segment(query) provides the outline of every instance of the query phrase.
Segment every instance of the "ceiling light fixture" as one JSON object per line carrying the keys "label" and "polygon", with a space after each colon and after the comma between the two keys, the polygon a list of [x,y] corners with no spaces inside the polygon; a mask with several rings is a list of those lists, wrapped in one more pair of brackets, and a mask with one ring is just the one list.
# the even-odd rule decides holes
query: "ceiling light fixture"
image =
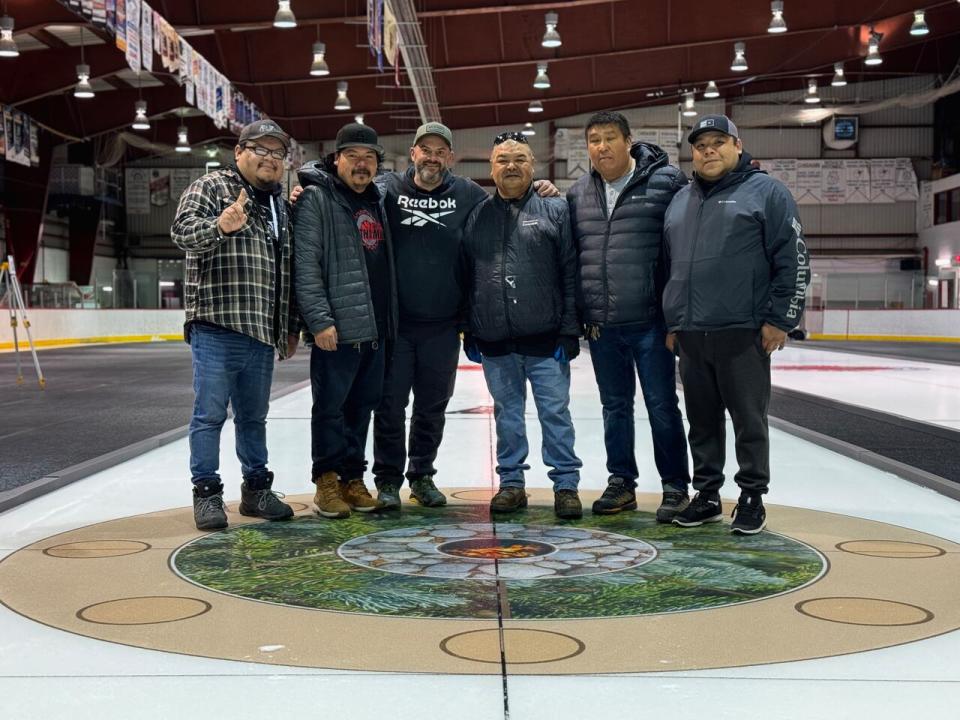
{"label": "ceiling light fixture", "polygon": [[78,82],[74,89],[74,97],[81,99],[87,99],[92,98],[96,95],[89,81],[91,73],[90,66],[85,63],[85,55],[83,33],[83,28],[81,25],[80,35],[81,62],[76,67]]}
{"label": "ceiling light fixture", "polygon": [[562,42],[561,38],[556,29],[558,22],[558,14],[555,12],[546,12],[545,19],[546,30],[541,43],[542,46],[548,48],[555,48],[561,46]]}
{"label": "ceiling light fixture", "polygon": [[915,36],[921,36],[929,34],[929,28],[925,21],[925,10],[914,10],[914,20],[909,31],[910,35]]}
{"label": "ceiling light fixture", "polygon": [[711,99],[719,97],[720,95],[718,88],[715,82],[712,79],[708,84],[704,91],[703,96],[705,98]]}
{"label": "ceiling light fixture", "polygon": [[325,43],[319,41],[314,43],[312,47],[313,59],[309,74],[316,77],[329,75],[330,71],[325,59]]}
{"label": "ceiling light fixture", "polygon": [[16,43],[13,37],[13,33],[15,24],[12,17],[5,15],[0,18],[0,57],[18,57],[20,53]]}
{"label": "ceiling light fixture", "polygon": [[347,95],[348,85],[348,81],[339,81],[337,84],[337,97],[334,105],[334,109],[343,111],[350,110],[351,106],[350,101]]}
{"label": "ceiling light fixture", "polygon": [[188,138],[188,130],[186,126],[181,124],[177,130],[177,142],[174,150],[179,153],[189,153],[192,151]]}
{"label": "ceiling light fixture", "polygon": [[736,42],[734,47],[735,55],[730,68],[732,71],[741,72],[746,71],[748,68],[745,56],[745,42]]}
{"label": "ceiling light fixture", "polygon": [[532,123],[530,122],[526,122],[524,128],[521,132],[524,136],[532,136],[536,135],[536,133]]}
{"label": "ceiling light fixture", "polygon": [[551,83],[547,73],[547,63],[537,63],[537,74],[533,83],[533,87],[539,89],[547,89],[551,87]]}
{"label": "ceiling light fixture", "polygon": [[545,111],[542,104],[540,100],[535,100],[530,102],[528,108],[528,112],[535,113],[541,113]]}
{"label": "ceiling light fixture", "polygon": [[278,9],[273,22],[274,27],[285,29],[289,28],[293,28],[297,26],[297,21],[291,9],[291,0],[278,0]]}
{"label": "ceiling light fixture", "polygon": [[834,63],[834,75],[830,86],[837,87],[841,87],[846,85],[847,81],[845,77],[843,63],[841,62]]}
{"label": "ceiling light fixture", "polygon": [[693,92],[684,93],[684,98],[682,114],[685,117],[693,117],[698,114],[695,105],[695,96]]}
{"label": "ceiling light fixture", "polygon": [[143,100],[139,100],[135,102],[135,117],[132,124],[132,129],[140,131],[145,131],[150,129],[150,124],[147,115],[147,103]]}
{"label": "ceiling light fixture", "polygon": [[815,78],[810,78],[808,81],[806,94],[804,100],[806,103],[813,104],[820,102],[818,91],[818,85]]}
{"label": "ceiling light fixture", "polygon": [[883,61],[879,53],[879,45],[883,37],[883,33],[877,33],[871,25],[870,31],[870,35],[868,43],[868,54],[864,61],[865,65],[880,65]]}
{"label": "ceiling light fixture", "polygon": [[772,18],[768,30],[769,33],[783,33],[787,31],[787,26],[783,17],[784,4],[783,0],[772,0],[771,5]]}

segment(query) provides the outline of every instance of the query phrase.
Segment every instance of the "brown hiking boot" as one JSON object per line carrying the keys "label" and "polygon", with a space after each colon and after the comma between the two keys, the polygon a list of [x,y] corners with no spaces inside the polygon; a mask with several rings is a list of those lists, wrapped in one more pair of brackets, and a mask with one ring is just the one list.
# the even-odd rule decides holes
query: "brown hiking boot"
{"label": "brown hiking boot", "polygon": [[350,509],[359,512],[370,512],[383,508],[383,503],[373,497],[365,486],[361,478],[355,478],[340,484],[340,491],[342,499],[346,502]]}
{"label": "brown hiking boot", "polygon": [[316,490],[312,506],[314,514],[328,518],[344,518],[349,517],[351,509],[341,496],[339,477],[336,472],[329,471],[314,479]]}
{"label": "brown hiking boot", "polygon": [[500,488],[489,504],[491,513],[511,513],[527,507],[527,496],[524,488],[512,487]]}

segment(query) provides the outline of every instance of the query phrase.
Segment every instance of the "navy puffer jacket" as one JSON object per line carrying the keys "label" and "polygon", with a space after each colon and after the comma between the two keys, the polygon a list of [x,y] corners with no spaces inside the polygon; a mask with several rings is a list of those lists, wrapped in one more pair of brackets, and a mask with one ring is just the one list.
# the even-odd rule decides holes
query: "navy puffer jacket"
{"label": "navy puffer jacket", "polygon": [[634,323],[652,324],[661,318],[660,298],[665,282],[662,247],[662,234],[665,211],[676,192],[688,183],[682,170],[668,164],[667,154],[656,145],[639,142],[632,145],[631,154],[637,163],[634,174],[618,198],[612,214],[608,216],[603,178],[595,169],[578,179],[567,193],[574,238],[579,260],[578,287],[578,304],[582,322],[601,326]]}

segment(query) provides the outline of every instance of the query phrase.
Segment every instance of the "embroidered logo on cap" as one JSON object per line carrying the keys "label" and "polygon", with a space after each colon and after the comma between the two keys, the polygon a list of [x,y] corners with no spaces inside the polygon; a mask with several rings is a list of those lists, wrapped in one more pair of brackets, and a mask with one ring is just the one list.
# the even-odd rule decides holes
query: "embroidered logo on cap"
{"label": "embroidered logo on cap", "polygon": [[714,119],[705,119],[700,123],[699,128],[708,127],[712,127],[715,123]]}

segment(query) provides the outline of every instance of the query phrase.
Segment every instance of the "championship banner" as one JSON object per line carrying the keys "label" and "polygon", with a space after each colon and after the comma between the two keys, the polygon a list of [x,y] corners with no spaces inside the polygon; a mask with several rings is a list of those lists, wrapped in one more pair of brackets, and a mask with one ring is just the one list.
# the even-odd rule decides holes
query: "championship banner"
{"label": "championship banner", "polygon": [[847,194],[844,173],[844,168],[841,160],[823,160],[821,166],[821,180],[820,195],[822,204],[845,204]]}
{"label": "championship banner", "polygon": [[884,203],[892,203],[896,201],[896,174],[897,166],[896,159],[884,159],[870,159],[871,185],[871,202],[879,204]]}
{"label": "championship banner", "polygon": [[821,184],[822,160],[797,160],[797,174],[795,199],[798,205],[821,203]]}
{"label": "championship banner", "polygon": [[846,187],[846,195],[845,202],[849,204],[870,204],[870,169],[869,162],[865,160],[843,160]]}
{"label": "championship banner", "polygon": [[141,8],[140,4],[141,0],[126,0],[126,32],[127,40],[126,53],[126,58],[128,65],[132,70],[137,71],[141,70],[141,48],[140,35],[141,27],[140,14]]}
{"label": "championship banner", "polygon": [[115,37],[116,47],[125,53],[127,46],[126,39],[126,4],[127,0],[115,0],[116,7],[115,16]]}
{"label": "championship banner", "polygon": [[143,2],[141,9],[141,59],[142,67],[150,73],[153,69],[154,37],[153,29],[154,27],[154,13],[150,6]]}

